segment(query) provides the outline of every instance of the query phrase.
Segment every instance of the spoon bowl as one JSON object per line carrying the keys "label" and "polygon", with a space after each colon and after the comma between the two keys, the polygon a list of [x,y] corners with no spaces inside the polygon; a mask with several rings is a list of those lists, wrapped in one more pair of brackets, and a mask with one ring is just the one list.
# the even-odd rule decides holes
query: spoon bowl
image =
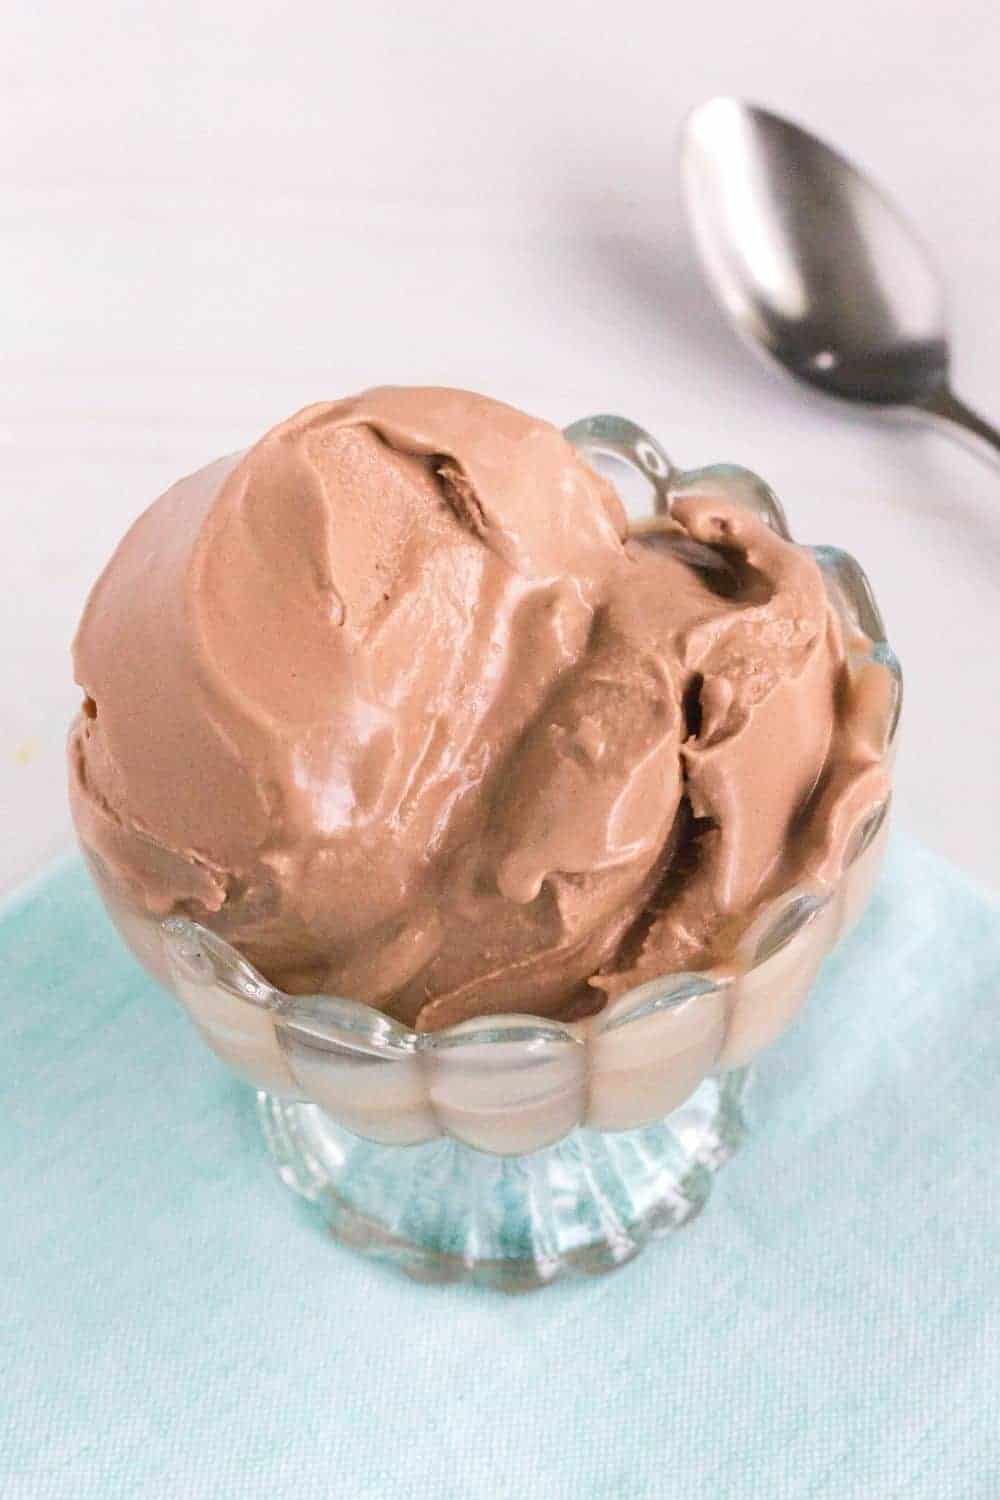
{"label": "spoon bowl", "polygon": [[944,285],[929,253],[898,208],[856,166],[807,131],[761,107],[722,96],[700,106],[689,116],[682,136],[681,169],[685,200],[697,249],[712,290],[740,334],[798,378],[828,394],[871,406],[912,408],[964,428],[1000,452],[1000,434],[958,401],[949,389],[949,352]]}

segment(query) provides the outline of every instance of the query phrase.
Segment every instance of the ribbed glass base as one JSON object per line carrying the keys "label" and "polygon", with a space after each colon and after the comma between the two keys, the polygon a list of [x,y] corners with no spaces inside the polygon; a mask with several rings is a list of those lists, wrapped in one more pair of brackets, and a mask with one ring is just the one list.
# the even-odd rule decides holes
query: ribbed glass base
{"label": "ribbed glass base", "polygon": [[737,1148],[745,1130],[742,1102],[748,1069],[705,1080],[685,1104],[656,1126],[612,1135],[580,1128],[558,1144],[528,1156],[490,1156],[448,1138],[410,1147],[379,1146],[351,1135],[310,1103],[291,1102],[260,1092],[259,1111],[268,1144],[285,1184],[319,1206],[336,1241],[390,1264],[417,1280],[437,1283],[466,1280],[513,1292],[544,1286],[566,1272],[593,1275],[612,1270],[635,1256],[647,1241],[691,1220],[710,1196],[713,1174]]}

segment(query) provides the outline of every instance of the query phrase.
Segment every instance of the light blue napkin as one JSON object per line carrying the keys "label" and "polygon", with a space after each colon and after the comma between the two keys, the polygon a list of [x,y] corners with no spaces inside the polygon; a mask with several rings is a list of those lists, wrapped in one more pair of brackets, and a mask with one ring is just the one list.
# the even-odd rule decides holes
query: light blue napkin
{"label": "light blue napkin", "polygon": [[121,952],[77,863],[62,866],[0,916],[0,1331],[0,1495],[5,1500],[314,1500],[591,1500],[833,1497],[837,1500],[997,1500],[1000,1487],[1000,912],[949,867],[908,841],[896,840],[879,894],[860,931],[830,963],[805,1017],[760,1067],[751,1102],[755,1133],[721,1175],[704,1216],[610,1278],[558,1285],[518,1301],[475,1289],[417,1287],[335,1246],[273,1174],[257,1132],[251,1095],[204,1050],[184,1016]]}

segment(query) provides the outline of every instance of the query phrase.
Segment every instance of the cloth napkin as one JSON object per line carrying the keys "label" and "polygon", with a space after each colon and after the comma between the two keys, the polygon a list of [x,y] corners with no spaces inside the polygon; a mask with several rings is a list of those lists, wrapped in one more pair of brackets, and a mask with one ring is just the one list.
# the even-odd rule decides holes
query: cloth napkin
{"label": "cloth napkin", "polygon": [[1000,1480],[1000,910],[937,857],[898,837],[872,908],[855,936],[831,959],[801,1021],[759,1066],[750,1101],[752,1136],[720,1175],[704,1215],[611,1277],[561,1283],[519,1300],[475,1288],[417,1286],[334,1245],[310,1209],[282,1187],[263,1152],[250,1090],[234,1081],[201,1045],[179,1008],[153,986],[120,948],[77,862],[61,865],[0,915],[0,1495],[5,1500],[256,1500],[411,1500],[675,1500],[834,1497],[838,1500],[997,1500]]}

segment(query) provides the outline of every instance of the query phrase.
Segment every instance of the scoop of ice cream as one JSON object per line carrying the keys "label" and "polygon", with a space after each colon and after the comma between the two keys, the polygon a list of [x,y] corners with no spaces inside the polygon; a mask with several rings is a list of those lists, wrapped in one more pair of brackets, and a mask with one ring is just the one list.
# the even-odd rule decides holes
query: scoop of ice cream
{"label": "scoop of ice cream", "polygon": [[77,828],[107,887],[125,908],[161,916],[183,911],[218,932],[282,989],[350,994],[425,1028],[492,1011],[579,1015],[645,977],[718,958],[747,913],[792,862],[818,867],[837,859],[861,808],[881,796],[879,750],[856,731],[840,630],[813,559],[722,496],[691,497],[656,528],[631,539],[615,490],[584,464],[555,428],[484,397],[449,390],[385,388],[302,411],[247,450],[177,483],[134,524],[91,593],[75,644],[75,674],[87,697],[70,737],[71,797]]}

